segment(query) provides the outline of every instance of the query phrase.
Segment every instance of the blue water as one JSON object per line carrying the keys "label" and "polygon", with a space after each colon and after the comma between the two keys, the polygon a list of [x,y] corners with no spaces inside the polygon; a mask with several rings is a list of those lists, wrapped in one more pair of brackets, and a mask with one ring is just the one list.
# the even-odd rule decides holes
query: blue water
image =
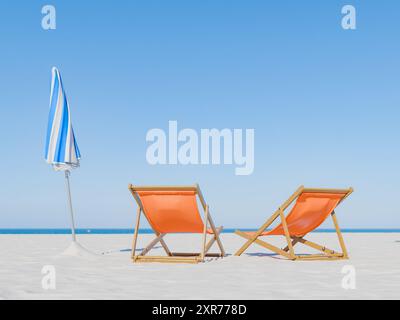
{"label": "blue water", "polygon": [[[0,234],[28,234],[32,235],[37,234],[47,234],[45,235],[53,234],[57,234],[62,235],[67,234],[71,234],[71,229],[0,229]],[[134,229],[97,229],[77,229],[76,232],[78,234],[133,234]],[[400,229],[373,229],[361,228],[359,229],[342,229],[342,232],[347,233],[400,233]],[[330,233],[336,232],[335,229],[319,229],[313,232]],[[144,234],[151,234],[154,232],[150,229],[140,229],[139,233]],[[237,229],[225,229],[222,233],[232,233]],[[243,231],[256,231],[256,229],[240,229]]]}

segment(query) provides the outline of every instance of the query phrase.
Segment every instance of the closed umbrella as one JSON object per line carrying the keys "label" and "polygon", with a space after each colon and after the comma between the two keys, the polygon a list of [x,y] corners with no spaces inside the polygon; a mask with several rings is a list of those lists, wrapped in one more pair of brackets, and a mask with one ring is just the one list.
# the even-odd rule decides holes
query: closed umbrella
{"label": "closed umbrella", "polygon": [[58,69],[54,67],[52,70],[52,76],[50,100],[50,108],[45,148],[45,158],[47,163],[51,165],[55,171],[64,171],[68,203],[70,215],[72,238],[73,243],[71,247],[73,251],[81,246],[77,244],[73,207],[72,204],[70,184],[70,176],[71,170],[79,167],[81,155],[76,140],[72,125],[70,108],[67,99],[64,89],[60,73]]}

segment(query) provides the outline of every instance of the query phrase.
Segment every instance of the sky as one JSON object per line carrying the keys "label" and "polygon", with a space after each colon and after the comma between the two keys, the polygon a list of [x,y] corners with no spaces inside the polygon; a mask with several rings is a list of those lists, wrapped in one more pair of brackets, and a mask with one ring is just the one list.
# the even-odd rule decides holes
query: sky
{"label": "sky", "polygon": [[[396,199],[400,194],[399,152],[400,121],[399,59],[400,3],[394,0],[330,1],[203,0],[133,1],[15,1],[0,2],[0,129],[1,143],[0,228],[68,228],[69,222],[63,173],[55,173],[44,160],[44,145],[49,107],[51,69],[54,65],[60,69],[71,110],[75,134],[82,154],[81,167],[72,172],[71,183],[77,226],[81,228],[134,228],[136,205],[128,190],[128,184],[149,185],[200,184],[216,224],[231,228],[241,227],[251,228],[260,226],[298,186],[339,188],[352,187],[356,190],[337,210],[340,226],[347,228],[400,228],[400,214]],[[146,159],[146,133],[157,127],[167,131],[169,121],[177,121],[179,129],[255,129],[254,173],[246,176],[236,176],[233,165],[150,165]],[[41,27],[42,7],[46,4],[54,5],[57,13],[57,30],[45,30]],[[342,6],[352,4],[357,11],[357,30],[344,30],[341,25]]]}

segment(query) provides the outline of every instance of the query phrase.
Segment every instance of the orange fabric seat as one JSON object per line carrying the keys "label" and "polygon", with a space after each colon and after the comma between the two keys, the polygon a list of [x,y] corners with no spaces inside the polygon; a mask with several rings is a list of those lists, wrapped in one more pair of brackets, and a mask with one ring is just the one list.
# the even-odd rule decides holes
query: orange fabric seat
{"label": "orange fabric seat", "polygon": [[[286,221],[290,235],[300,237],[305,235],[319,227],[333,211],[338,204],[347,194],[323,193],[302,193],[297,199],[296,203],[290,212],[286,217]],[[261,236],[280,235],[284,236],[285,232],[281,222],[280,224],[271,230],[267,231],[261,233]],[[247,234],[255,234],[255,232],[247,232]]]}
{"label": "orange fabric seat", "polygon": [[[168,191],[138,191],[139,198],[143,206],[144,212],[153,230],[159,233],[203,233],[204,229],[204,225],[198,209],[195,191]],[[213,234],[213,230],[207,229],[208,234]]]}

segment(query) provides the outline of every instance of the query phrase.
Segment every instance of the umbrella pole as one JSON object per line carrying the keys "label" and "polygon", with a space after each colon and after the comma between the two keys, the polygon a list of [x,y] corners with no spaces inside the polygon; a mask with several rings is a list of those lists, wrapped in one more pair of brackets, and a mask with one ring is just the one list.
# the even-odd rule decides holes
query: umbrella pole
{"label": "umbrella pole", "polygon": [[71,220],[71,224],[72,238],[73,242],[76,242],[75,223],[74,219],[72,201],[71,197],[70,182],[69,180],[70,172],[69,170],[66,170],[65,173],[66,184],[68,199],[69,208]]}

